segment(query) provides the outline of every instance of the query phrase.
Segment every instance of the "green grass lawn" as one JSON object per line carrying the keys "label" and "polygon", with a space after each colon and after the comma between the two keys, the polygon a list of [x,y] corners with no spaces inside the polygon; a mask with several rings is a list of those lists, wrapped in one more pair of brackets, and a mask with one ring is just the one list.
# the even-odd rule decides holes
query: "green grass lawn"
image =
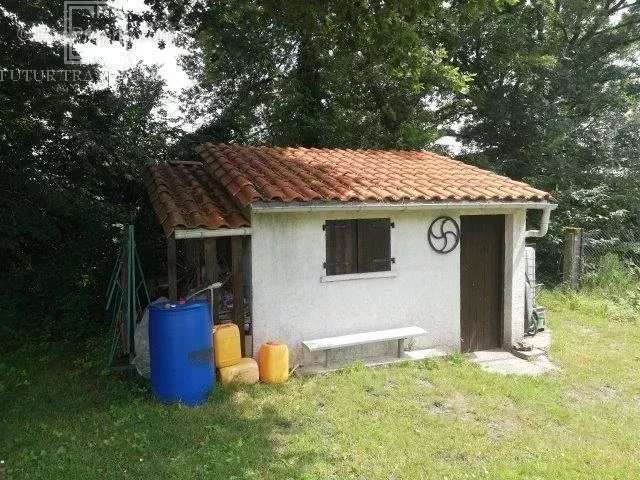
{"label": "green grass lawn", "polygon": [[68,345],[30,345],[0,357],[0,458],[6,461],[8,479],[117,479],[121,478],[304,479],[411,479],[430,478],[623,479],[640,478],[640,326],[634,314],[620,314],[615,304],[588,295],[570,296],[547,292],[543,299],[553,331],[552,358],[562,369],[560,373],[539,378],[510,377],[486,373],[457,355],[449,359],[371,369],[355,366],[342,373],[290,381],[287,385],[219,388],[204,407],[194,409],[156,404],[144,384],[97,375],[102,358],[98,340],[73,349]]}

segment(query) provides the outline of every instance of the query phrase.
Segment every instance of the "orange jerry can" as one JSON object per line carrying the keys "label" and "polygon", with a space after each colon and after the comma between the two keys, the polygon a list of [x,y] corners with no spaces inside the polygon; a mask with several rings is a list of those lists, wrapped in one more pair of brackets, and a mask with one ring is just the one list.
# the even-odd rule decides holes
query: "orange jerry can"
{"label": "orange jerry can", "polygon": [[215,363],[217,368],[222,368],[234,365],[239,363],[241,359],[241,355],[240,336],[238,326],[231,323],[215,325],[213,334],[214,352]]}
{"label": "orange jerry can", "polygon": [[286,382],[289,375],[289,357],[288,348],[286,344],[276,341],[272,341],[266,343],[261,346],[258,357],[260,380],[265,383],[277,384]]}

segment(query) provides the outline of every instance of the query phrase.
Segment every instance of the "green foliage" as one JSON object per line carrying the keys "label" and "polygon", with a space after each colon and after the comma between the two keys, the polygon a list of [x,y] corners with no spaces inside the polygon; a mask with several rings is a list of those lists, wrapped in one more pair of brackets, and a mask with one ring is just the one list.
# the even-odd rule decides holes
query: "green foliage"
{"label": "green foliage", "polygon": [[492,168],[514,178],[521,178],[552,193],[560,206],[553,216],[554,226],[540,248],[541,258],[547,274],[558,274],[561,230],[565,226],[578,226],[588,229],[603,228],[613,232],[639,227],[638,153],[639,87],[638,42],[640,38],[640,6],[636,2],[591,0],[561,1],[535,0],[495,6],[468,14],[465,9],[453,10],[450,19],[452,53],[459,63],[462,71],[473,75],[468,97],[459,98],[455,107],[463,122],[461,128],[453,132],[465,145],[463,156],[469,161]]}
{"label": "green foliage", "polygon": [[636,322],[640,316],[640,272],[636,266],[625,263],[615,254],[606,254],[599,261],[596,269],[584,276],[581,285],[581,291],[576,298],[588,297],[588,302],[595,302],[596,308],[615,321]]}
{"label": "green foliage", "polygon": [[[94,332],[102,326],[105,284],[118,248],[118,239],[122,224],[133,222],[144,232],[158,232],[157,222],[148,214],[147,198],[142,185],[141,173],[145,163],[162,158],[174,133],[158,110],[163,98],[164,86],[154,69],[138,67],[119,76],[111,89],[92,83],[98,73],[96,66],[76,66],[84,73],[79,81],[0,81],[0,162],[3,171],[0,180],[0,223],[3,227],[0,236],[0,256],[4,261],[0,287],[0,322],[4,327],[0,333],[12,332],[22,338],[26,335],[44,335],[72,337]],[[0,67],[11,69],[63,69],[62,45],[45,43],[28,34],[28,27],[42,24],[57,29],[63,13],[60,5],[2,1],[0,5],[0,27],[4,33],[0,46]],[[152,253],[155,241],[151,235],[139,242],[142,249]]]}
{"label": "green foliage", "polygon": [[195,9],[183,18],[184,43],[192,53],[184,62],[187,69],[198,84],[189,94],[192,115],[207,114],[213,123],[228,128],[234,141],[290,145],[356,147],[422,148],[436,140],[439,116],[429,104],[442,92],[441,103],[446,103],[445,94],[464,91],[471,79],[452,64],[438,34],[437,2],[357,2],[339,1],[317,2],[290,1],[242,2],[220,0],[207,3],[206,9]]}
{"label": "green foliage", "polygon": [[600,259],[594,272],[588,274],[582,279],[581,287],[588,289],[600,289],[610,293],[615,293],[619,294],[637,288],[640,283],[639,273],[637,269],[623,262],[617,255],[609,253],[605,255]]}
{"label": "green foliage", "polygon": [[629,323],[637,323],[640,318],[640,272],[636,266],[627,264],[614,254],[607,254],[601,258],[596,269],[583,277],[579,290],[561,288],[555,289],[552,296],[547,290],[542,295],[542,303],[553,308],[565,307],[582,314],[596,317],[606,322]]}
{"label": "green foliage", "polygon": [[464,357],[461,353],[457,352],[455,352],[450,355],[449,359],[452,364],[457,365],[461,365],[464,361]]}

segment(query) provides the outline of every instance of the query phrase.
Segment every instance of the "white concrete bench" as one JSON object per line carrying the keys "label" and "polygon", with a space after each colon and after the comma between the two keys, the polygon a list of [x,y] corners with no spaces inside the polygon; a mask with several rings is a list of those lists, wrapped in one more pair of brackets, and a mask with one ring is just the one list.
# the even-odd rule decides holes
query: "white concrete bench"
{"label": "white concrete bench", "polygon": [[341,348],[383,342],[397,340],[398,342],[397,354],[398,358],[402,357],[404,349],[404,341],[427,333],[425,329],[415,326],[391,329],[340,336],[311,340],[302,342],[303,346],[310,352],[325,352],[325,367],[330,367],[330,352]]}

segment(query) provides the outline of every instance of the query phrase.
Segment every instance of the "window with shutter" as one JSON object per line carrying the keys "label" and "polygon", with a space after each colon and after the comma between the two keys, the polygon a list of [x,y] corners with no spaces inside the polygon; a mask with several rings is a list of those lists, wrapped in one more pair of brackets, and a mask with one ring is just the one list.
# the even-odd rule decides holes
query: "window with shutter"
{"label": "window with shutter", "polygon": [[370,220],[358,220],[358,273],[370,272],[387,271],[391,269],[390,240],[390,219],[372,219]]}
{"label": "window with shutter", "polygon": [[357,224],[356,220],[334,220],[326,222],[325,228],[326,232],[326,269],[327,275],[336,275],[353,273],[357,273]]}
{"label": "window with shutter", "polygon": [[325,225],[326,237],[326,275],[335,275],[384,271],[391,271],[390,232],[391,223],[389,219],[381,219],[339,220],[328,220]]}

